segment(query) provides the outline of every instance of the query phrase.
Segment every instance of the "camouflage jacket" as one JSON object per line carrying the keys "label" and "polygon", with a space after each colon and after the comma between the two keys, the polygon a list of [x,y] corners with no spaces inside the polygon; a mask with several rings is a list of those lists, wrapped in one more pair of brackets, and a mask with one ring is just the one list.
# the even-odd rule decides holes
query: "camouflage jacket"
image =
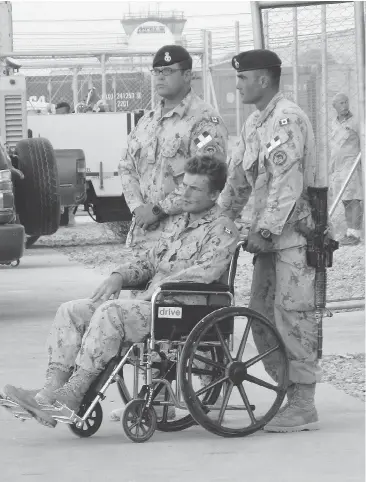
{"label": "camouflage jacket", "polygon": [[[307,186],[315,186],[316,174],[315,139],[309,119],[299,106],[284,97],[282,93],[277,93],[263,111],[256,110],[247,120],[229,165],[229,174],[227,184],[219,199],[219,204],[234,218],[238,215],[246,204],[253,191],[254,203],[251,228],[256,233],[261,229],[267,229],[276,237],[294,230],[290,229],[301,220],[312,226],[310,206],[307,195]],[[290,245],[302,243],[304,241],[294,240]]]}
{"label": "camouflage jacket", "polygon": [[131,133],[128,140],[128,147],[122,154],[119,171],[121,177],[124,196],[131,211],[141,205],[150,203],[159,204],[166,213],[170,215],[182,213],[179,188],[183,178],[185,161],[198,152],[210,154],[220,151],[226,159],[228,134],[226,127],[216,111],[208,104],[203,101],[191,90],[183,100],[173,109],[162,116],[163,101],[159,104],[158,108],[145,114]]}
{"label": "camouflage jacket", "polygon": [[[360,151],[360,146],[359,129],[358,124],[354,116],[350,113],[348,117],[341,121],[337,118],[332,122],[332,126],[330,144],[331,153],[330,160],[330,185],[332,192],[332,196],[333,200],[340,191],[345,180]],[[342,199],[347,200],[358,199],[363,200],[362,175],[362,167],[360,162],[357,167],[355,172],[351,178],[349,183],[344,192]]]}
{"label": "camouflage jacket", "polygon": [[173,229],[162,233],[160,241],[144,255],[140,254],[114,270],[123,277],[123,286],[135,286],[150,281],[147,292],[151,295],[158,286],[164,282],[179,281],[210,283],[219,280],[226,272],[238,241],[239,235],[235,225],[216,204],[199,219],[189,223],[189,217],[187,213],[176,216],[176,221]]}

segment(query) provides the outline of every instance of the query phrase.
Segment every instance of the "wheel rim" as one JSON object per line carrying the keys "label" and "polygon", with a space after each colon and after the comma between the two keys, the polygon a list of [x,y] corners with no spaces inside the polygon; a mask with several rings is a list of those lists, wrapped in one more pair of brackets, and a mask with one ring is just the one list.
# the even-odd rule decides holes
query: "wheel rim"
{"label": "wheel rim", "polygon": [[[152,399],[152,405],[157,414],[157,429],[161,431],[177,431],[186,429],[196,424],[189,411],[188,408],[184,410],[175,408],[171,405],[159,405],[160,401],[169,402],[171,398],[168,390],[162,384],[155,387]],[[214,404],[219,396],[220,392],[220,387],[215,387],[211,390],[207,391],[202,399],[202,404]],[[207,367],[202,366],[198,361],[193,370],[193,375],[197,378],[209,377],[212,376],[212,370],[207,370]],[[118,383],[118,389],[125,404],[132,400],[130,392],[124,383]],[[207,348],[211,360],[217,361],[222,358],[222,354],[218,352],[217,348]],[[170,381],[174,393],[176,389],[176,376]],[[121,378],[124,378],[124,371],[122,367],[120,374]],[[176,363],[172,369],[176,370]],[[165,378],[167,374],[163,374],[162,377]],[[198,352],[203,355],[202,351]]]}
{"label": "wheel rim", "polygon": [[130,439],[136,442],[143,442],[148,440],[153,434],[156,428],[156,415],[152,408],[145,408],[145,400],[141,399],[136,399],[127,404],[123,415],[122,422],[123,427],[126,434]]}
{"label": "wheel rim", "polygon": [[[192,330],[183,350],[181,362],[181,372],[184,397],[193,417],[202,425],[220,435],[231,436],[246,435],[260,429],[277,413],[286,393],[288,382],[288,363],[285,346],[277,331],[267,319],[250,309],[230,307],[221,309],[207,316]],[[192,368],[197,355],[197,349],[209,337],[218,344],[224,355],[222,363],[198,357],[202,362],[216,369],[215,379],[205,387],[197,388],[192,382]],[[210,413],[205,408],[200,399],[206,392],[214,387],[218,387],[222,395],[216,407],[210,407]],[[223,328],[231,319],[234,324],[234,344],[232,348],[228,342]],[[272,373],[271,366],[275,361],[277,367],[276,374]],[[267,371],[277,378],[272,380]]]}
{"label": "wheel rim", "polygon": [[[103,418],[103,414],[101,406],[99,401],[95,406],[88,418],[85,421],[81,427],[77,427],[76,425],[69,425],[70,430],[77,435],[81,437],[88,437],[96,433],[99,429],[101,425]],[[85,405],[83,404],[78,412],[78,416],[82,417],[89,405]]]}

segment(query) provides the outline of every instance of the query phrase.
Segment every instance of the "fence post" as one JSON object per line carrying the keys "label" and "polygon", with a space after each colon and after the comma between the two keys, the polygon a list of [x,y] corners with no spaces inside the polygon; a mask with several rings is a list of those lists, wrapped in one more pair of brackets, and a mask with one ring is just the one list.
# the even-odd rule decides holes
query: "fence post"
{"label": "fence post", "polygon": [[354,2],[355,20],[356,51],[357,66],[358,96],[359,113],[360,133],[361,157],[361,163],[363,175],[362,178],[365,179],[365,163],[366,149],[365,118],[366,114],[365,109],[365,87],[366,89],[365,80],[365,27],[364,2]]}
{"label": "fence post", "polygon": [[261,10],[257,1],[251,1],[250,3],[252,20],[253,36],[254,49],[260,49],[264,48],[263,29],[263,24],[261,14]]}
{"label": "fence post", "polygon": [[74,110],[78,102],[78,68],[76,67],[74,68],[73,69],[73,77],[72,86],[73,94],[73,98]]}
{"label": "fence post", "polygon": [[319,153],[317,184],[319,186],[328,186],[328,107],[327,90],[328,78],[327,55],[327,36],[326,13],[326,5],[321,5],[321,76],[322,74],[321,83],[321,137],[323,140],[323,148],[321,154]]}
{"label": "fence post", "polygon": [[297,11],[297,7],[292,8],[293,16],[293,99],[295,103],[298,103],[298,24]]}
{"label": "fence post", "polygon": [[101,54],[100,61],[101,59],[101,70],[102,90],[102,100],[104,104],[106,101],[106,64],[105,66],[106,60],[106,56],[105,54]]}
{"label": "fence post", "polygon": [[263,34],[264,44],[264,48],[270,49],[270,45],[269,26],[269,17],[268,10],[264,10],[263,13]]}

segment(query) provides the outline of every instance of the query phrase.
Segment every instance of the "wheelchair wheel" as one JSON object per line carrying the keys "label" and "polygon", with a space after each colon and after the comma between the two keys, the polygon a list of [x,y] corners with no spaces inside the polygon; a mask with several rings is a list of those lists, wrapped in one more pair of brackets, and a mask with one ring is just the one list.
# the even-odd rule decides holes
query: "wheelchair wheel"
{"label": "wheelchair wheel", "polygon": [[[164,406],[154,405],[157,412],[157,430],[165,432],[173,432],[185,430],[197,424],[190,414],[188,409],[184,411],[179,409],[175,409],[174,417],[171,418],[171,412],[172,406]],[[192,371],[196,380],[201,379],[200,383],[201,385],[209,383],[216,375],[214,366],[203,366],[202,362],[197,359]],[[199,352],[202,356],[204,354],[214,361],[222,361],[223,357],[222,350],[218,347],[201,347]],[[205,393],[202,402],[205,405],[214,405],[220,396],[221,387],[216,386]],[[161,398],[165,401],[170,401],[170,396],[168,390],[164,390],[164,385],[157,385],[154,390],[152,401],[158,404]],[[123,378],[122,383],[116,383],[122,399],[125,404],[129,403],[132,399],[131,395],[126,387],[122,368],[119,374]],[[161,375],[164,378],[174,385],[176,382],[176,362],[171,362],[169,372]],[[206,380],[201,380],[204,376]]]}
{"label": "wheelchair wheel", "polygon": [[[68,425],[69,429],[76,435],[82,438],[90,437],[96,433],[99,429],[101,425],[103,418],[103,413],[102,408],[99,402],[98,402],[89,416],[86,420],[81,428],[79,428],[75,425]],[[78,416],[81,417],[83,416],[89,406],[90,405],[83,404],[78,412]]]}
{"label": "wheelchair wheel", "polygon": [[146,401],[143,399],[136,399],[130,401],[125,408],[122,419],[122,425],[125,433],[129,439],[136,443],[143,443],[150,439],[156,430],[157,418],[153,407],[145,408]]}
{"label": "wheelchair wheel", "polygon": [[[229,307],[217,310],[203,318],[190,333],[182,351],[180,370],[183,396],[193,418],[208,431],[224,437],[242,437],[253,433],[262,428],[275,416],[285,397],[288,384],[288,360],[285,346],[277,330],[270,321],[255,311],[240,307]],[[193,383],[194,362],[197,358],[209,366],[214,366],[216,371],[215,379],[205,387],[199,387]],[[205,341],[209,343],[217,343],[224,355],[222,361],[216,362],[200,355],[197,348]],[[216,407],[205,407],[200,397],[214,387],[219,387],[223,395]],[[234,336],[234,344],[229,343],[231,332]]]}

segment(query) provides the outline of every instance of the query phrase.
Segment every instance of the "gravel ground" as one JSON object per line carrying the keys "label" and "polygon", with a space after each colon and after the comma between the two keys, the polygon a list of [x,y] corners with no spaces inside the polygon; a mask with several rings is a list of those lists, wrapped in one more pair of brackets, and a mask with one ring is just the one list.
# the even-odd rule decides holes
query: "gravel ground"
{"label": "gravel ground", "polygon": [[[56,248],[61,250],[72,260],[83,263],[86,268],[94,269],[107,276],[115,266],[123,262],[126,251],[122,241],[116,240],[115,231],[123,234],[127,232],[128,225],[126,224],[121,227],[101,225],[96,223],[83,223],[71,228],[65,227],[60,228],[54,235],[41,238],[36,244]],[[348,298],[365,298],[364,244],[358,246],[342,247],[334,253],[334,267],[328,270],[328,300],[336,300]],[[324,356],[322,360],[323,374],[323,382],[328,382],[350,395],[365,401],[365,355],[362,353],[344,356]],[[247,304],[249,300],[249,294],[253,268],[251,254],[242,252],[239,258],[236,279],[237,304]]]}
{"label": "gravel ground", "polygon": [[323,373],[322,382],[330,383],[338,389],[342,390],[348,394],[365,402],[365,354],[361,353],[343,356],[324,356],[321,362]]}

